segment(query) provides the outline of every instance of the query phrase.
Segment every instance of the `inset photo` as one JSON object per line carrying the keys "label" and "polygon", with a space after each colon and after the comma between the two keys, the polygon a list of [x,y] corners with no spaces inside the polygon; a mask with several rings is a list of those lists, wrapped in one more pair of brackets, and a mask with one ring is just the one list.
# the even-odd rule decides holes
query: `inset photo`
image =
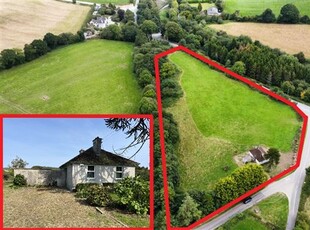
{"label": "inset photo", "polygon": [[21,116],[3,115],[2,119],[3,139],[3,220],[4,228],[99,228],[153,228],[153,165],[152,161],[153,149],[153,121],[151,115],[112,115],[108,116],[86,115],[25,115]]}

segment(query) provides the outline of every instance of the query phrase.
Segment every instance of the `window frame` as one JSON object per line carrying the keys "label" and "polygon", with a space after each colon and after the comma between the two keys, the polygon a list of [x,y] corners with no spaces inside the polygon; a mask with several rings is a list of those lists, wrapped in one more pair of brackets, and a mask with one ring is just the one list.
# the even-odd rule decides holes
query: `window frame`
{"label": "window frame", "polygon": [[[118,180],[122,180],[123,178],[124,167],[122,166],[116,166],[115,173],[115,179]],[[121,170],[118,170],[118,168],[121,168]],[[121,177],[118,177],[118,175],[121,175]]]}
{"label": "window frame", "polygon": [[[88,165],[87,168],[87,172],[86,173],[87,179],[95,179],[95,166],[93,165]],[[88,174],[89,173],[93,173],[93,177],[89,177]],[[93,170],[89,170],[89,167],[93,167]]]}

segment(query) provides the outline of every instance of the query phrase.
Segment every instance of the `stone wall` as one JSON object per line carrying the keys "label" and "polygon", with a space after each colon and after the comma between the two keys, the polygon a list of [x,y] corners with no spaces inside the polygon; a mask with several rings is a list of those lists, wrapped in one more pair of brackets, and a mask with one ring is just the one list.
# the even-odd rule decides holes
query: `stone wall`
{"label": "stone wall", "polygon": [[14,169],[14,176],[18,175],[16,174],[20,174],[25,177],[27,181],[27,185],[44,185],[46,186],[51,185],[55,185],[59,187],[65,187],[66,185],[66,176],[65,171],[60,169],[58,170],[45,170],[25,169]]}

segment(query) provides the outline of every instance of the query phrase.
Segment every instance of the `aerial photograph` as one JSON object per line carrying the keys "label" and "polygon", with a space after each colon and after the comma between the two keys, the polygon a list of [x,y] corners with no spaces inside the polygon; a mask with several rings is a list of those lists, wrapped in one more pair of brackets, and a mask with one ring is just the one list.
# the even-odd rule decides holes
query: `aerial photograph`
{"label": "aerial photograph", "polygon": [[[0,125],[2,133],[3,183],[3,228],[68,227],[170,229],[243,230],[310,230],[310,131],[308,118],[310,114],[310,0],[80,0],[0,0]],[[25,212],[25,204],[31,207],[37,214]],[[38,196],[44,204],[36,203]]]}

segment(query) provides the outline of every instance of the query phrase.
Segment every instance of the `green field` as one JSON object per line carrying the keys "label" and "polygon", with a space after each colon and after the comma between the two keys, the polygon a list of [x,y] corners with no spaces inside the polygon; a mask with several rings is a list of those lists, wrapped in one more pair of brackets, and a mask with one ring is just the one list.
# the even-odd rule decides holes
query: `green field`
{"label": "green field", "polygon": [[36,60],[14,68],[9,70],[0,72],[0,113],[136,113],[138,110],[138,104],[141,96],[139,87],[132,72],[132,57],[133,47],[130,43],[102,40],[95,40],[73,45],[58,49]]}
{"label": "green field", "polygon": [[[186,96],[181,98],[173,107],[169,109],[173,114],[178,124],[181,138],[179,150],[182,167],[181,170],[181,180],[182,186],[186,189],[196,188],[199,189],[207,189],[220,178],[229,175],[237,166],[233,160],[233,156],[239,154],[244,153],[252,147],[258,145],[262,145],[279,148],[281,152],[290,152],[294,137],[301,124],[298,120],[296,114],[290,107],[275,101],[260,93],[251,89],[246,85],[226,77],[221,73],[211,69],[205,64],[182,52],[178,52],[170,56],[170,60],[176,64],[183,72],[181,79],[181,84]],[[223,170],[227,165],[229,170]]]}
{"label": "green field", "polygon": [[277,16],[279,15],[281,7],[285,5],[285,4],[292,3],[298,8],[302,16],[303,15],[307,14],[306,15],[310,16],[310,1],[308,0],[226,0],[225,2],[224,11],[229,13],[233,13],[237,10],[239,10],[241,15],[243,16],[256,15],[260,15],[265,9],[270,8],[275,14]]}
{"label": "green field", "polygon": [[238,215],[225,224],[223,225],[221,229],[226,230],[246,230],[250,229],[261,230],[266,230],[271,228],[267,225],[277,226],[277,229],[285,229],[287,221],[288,211],[288,199],[284,194],[278,193],[262,201],[257,204],[250,209],[239,215]]}
{"label": "green field", "polygon": [[90,2],[94,3],[105,4],[112,3],[116,5],[123,5],[130,4],[129,0],[82,0],[85,2]]}

